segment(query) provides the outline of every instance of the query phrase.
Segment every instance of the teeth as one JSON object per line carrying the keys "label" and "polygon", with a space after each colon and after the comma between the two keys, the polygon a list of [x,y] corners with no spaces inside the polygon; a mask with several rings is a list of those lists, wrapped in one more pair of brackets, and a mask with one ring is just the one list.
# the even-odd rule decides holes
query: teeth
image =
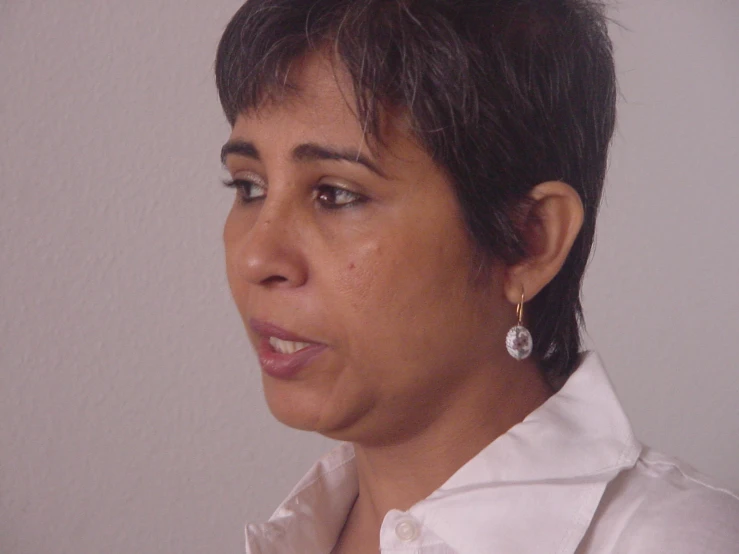
{"label": "teeth", "polygon": [[269,344],[278,352],[282,354],[292,354],[309,346],[310,346],[310,343],[304,342],[299,342],[282,340],[275,337],[269,337]]}

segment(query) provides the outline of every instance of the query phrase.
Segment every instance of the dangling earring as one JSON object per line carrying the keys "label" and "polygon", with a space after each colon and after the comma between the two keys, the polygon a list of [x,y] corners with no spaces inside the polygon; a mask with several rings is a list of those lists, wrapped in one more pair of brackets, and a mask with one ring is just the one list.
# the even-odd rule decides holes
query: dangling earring
{"label": "dangling earring", "polygon": [[531,354],[533,347],[533,340],[529,331],[522,323],[523,316],[524,294],[522,289],[521,300],[516,309],[518,319],[518,323],[508,331],[506,338],[506,347],[509,354],[515,359],[520,361],[526,358]]}

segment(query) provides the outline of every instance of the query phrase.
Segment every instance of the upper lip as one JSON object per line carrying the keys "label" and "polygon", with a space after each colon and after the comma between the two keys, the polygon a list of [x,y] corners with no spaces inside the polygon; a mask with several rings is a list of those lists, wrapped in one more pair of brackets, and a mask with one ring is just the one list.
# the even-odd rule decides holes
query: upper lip
{"label": "upper lip", "polygon": [[275,337],[282,340],[296,342],[304,342],[316,344],[320,344],[317,341],[301,336],[286,330],[274,324],[254,318],[249,319],[250,327],[259,335],[265,338]]}

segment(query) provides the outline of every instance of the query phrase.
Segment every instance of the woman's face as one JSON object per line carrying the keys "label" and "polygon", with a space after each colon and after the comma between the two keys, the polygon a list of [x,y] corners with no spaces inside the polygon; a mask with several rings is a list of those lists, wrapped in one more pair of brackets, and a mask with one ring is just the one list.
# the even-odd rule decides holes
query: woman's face
{"label": "woman's face", "polygon": [[343,440],[376,442],[414,433],[478,390],[484,377],[505,353],[503,336],[511,323],[513,309],[503,296],[499,269],[487,269],[487,279],[476,279],[473,251],[454,192],[446,176],[403,130],[387,128],[386,148],[371,153],[363,139],[363,129],[349,106],[354,106],[348,77],[334,71],[326,59],[314,54],[293,65],[290,96],[239,117],[224,151],[227,169],[240,188],[224,229],[228,277],[233,296],[261,363],[266,400],[273,414],[285,424]]}

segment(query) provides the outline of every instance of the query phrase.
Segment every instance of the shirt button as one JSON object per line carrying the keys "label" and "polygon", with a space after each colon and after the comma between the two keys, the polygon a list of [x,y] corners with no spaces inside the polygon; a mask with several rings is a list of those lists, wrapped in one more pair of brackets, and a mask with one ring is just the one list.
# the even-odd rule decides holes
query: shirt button
{"label": "shirt button", "polygon": [[395,530],[396,534],[401,541],[405,542],[409,542],[415,540],[419,535],[419,530],[417,525],[414,521],[406,519],[401,521],[396,525]]}

